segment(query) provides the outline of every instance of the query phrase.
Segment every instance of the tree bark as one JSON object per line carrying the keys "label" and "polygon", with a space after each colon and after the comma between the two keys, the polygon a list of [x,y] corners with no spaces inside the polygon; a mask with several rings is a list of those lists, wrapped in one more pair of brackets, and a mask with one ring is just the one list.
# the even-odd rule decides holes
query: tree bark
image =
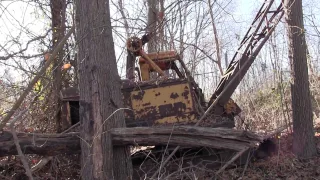
{"label": "tree bark", "polygon": [[126,147],[119,147],[113,148],[111,136],[107,131],[112,128],[117,127],[124,127],[125,125],[123,112],[118,112],[110,116],[115,110],[123,106],[120,88],[120,78],[117,71],[117,66],[116,62],[110,17],[109,0],[92,0],[88,1],[78,0],[76,2],[77,20],[77,34],[79,45],[78,61],[80,81],[79,80],[80,100],[81,142],[82,178],[87,180],[94,179],[131,179],[131,162],[129,158],[129,149]]}
{"label": "tree bark", "polygon": [[293,82],[291,86],[292,96],[293,124],[293,152],[300,158],[309,158],[317,154],[314,137],[313,120],[312,114],[311,99],[309,85],[308,69],[307,65],[306,44],[304,30],[302,4],[302,0],[285,0],[285,8],[286,14],[287,30],[289,53],[289,59],[290,59]]}

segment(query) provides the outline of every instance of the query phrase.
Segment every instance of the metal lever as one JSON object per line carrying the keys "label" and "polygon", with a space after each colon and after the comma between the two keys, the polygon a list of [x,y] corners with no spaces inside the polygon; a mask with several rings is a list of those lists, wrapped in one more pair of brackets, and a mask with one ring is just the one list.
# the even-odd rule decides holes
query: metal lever
{"label": "metal lever", "polygon": [[128,39],[126,45],[127,43],[127,49],[136,55],[140,55],[141,56],[150,64],[152,68],[158,72],[161,76],[165,76],[164,72],[161,69],[157,64],[153,62],[149,56],[142,50],[142,44],[143,44],[141,39],[137,37],[132,37]]}

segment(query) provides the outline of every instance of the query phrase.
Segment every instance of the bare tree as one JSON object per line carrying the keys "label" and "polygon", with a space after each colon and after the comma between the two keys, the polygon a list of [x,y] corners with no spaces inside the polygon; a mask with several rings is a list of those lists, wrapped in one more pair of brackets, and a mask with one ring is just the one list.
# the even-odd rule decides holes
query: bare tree
{"label": "bare tree", "polygon": [[312,110],[309,83],[307,60],[307,58],[304,23],[303,22],[302,0],[285,0],[286,15],[288,43],[289,53],[289,57],[291,64],[293,83],[291,86],[292,96],[293,124],[294,137],[293,144],[293,150],[296,155],[300,158],[309,158],[317,154],[314,137]]}
{"label": "bare tree", "polygon": [[82,170],[81,174],[84,179],[131,179],[131,162],[129,158],[129,148],[123,147],[113,148],[111,137],[108,131],[114,127],[125,127],[124,114],[115,111],[123,106],[120,89],[121,83],[120,78],[118,74],[113,41],[110,17],[109,0],[96,0],[90,1],[76,0],[77,21],[77,35],[79,43],[79,47],[78,60],[80,80],[79,84],[80,94],[80,116],[82,136],[81,146],[82,150],[81,158]]}

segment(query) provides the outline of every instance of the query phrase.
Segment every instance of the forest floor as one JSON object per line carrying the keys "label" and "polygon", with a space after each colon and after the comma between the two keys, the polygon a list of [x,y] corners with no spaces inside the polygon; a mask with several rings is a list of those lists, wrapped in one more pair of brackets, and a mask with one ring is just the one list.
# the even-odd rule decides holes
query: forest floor
{"label": "forest floor", "polygon": [[[273,180],[315,180],[320,179],[320,155],[317,156],[310,159],[302,160],[298,160],[292,152],[292,141],[293,139],[292,134],[285,134],[276,138],[278,150],[271,156],[265,159],[260,159],[254,162],[249,164],[247,168],[241,167],[230,169],[223,172],[220,177],[222,179],[249,179],[256,180],[260,179]],[[320,143],[320,125],[315,128],[315,134],[318,151],[319,155]]]}
{"label": "forest floor", "polygon": [[[231,167],[221,173],[217,179],[228,180],[247,180],[245,179],[260,180],[315,180],[320,179],[320,154],[312,159],[298,160],[292,152],[292,141],[293,139],[292,134],[284,133],[280,136],[276,137],[274,141],[277,145],[277,151],[270,156],[264,159],[260,159],[250,162],[247,166]],[[42,179],[80,179],[80,168],[79,155],[65,156],[67,155],[62,155],[55,158],[44,168],[38,171],[33,174],[35,178]],[[0,179],[15,179],[13,180],[27,179],[24,174],[24,170],[18,157],[10,160],[10,164],[8,165],[0,166]],[[179,179],[206,180],[215,179],[214,174],[207,173],[203,176],[197,173],[193,177],[187,176],[186,178],[176,177],[173,179]],[[318,150],[320,149],[320,123],[315,129],[315,134]],[[34,159],[40,159],[40,157],[34,156],[27,156],[29,160]]]}

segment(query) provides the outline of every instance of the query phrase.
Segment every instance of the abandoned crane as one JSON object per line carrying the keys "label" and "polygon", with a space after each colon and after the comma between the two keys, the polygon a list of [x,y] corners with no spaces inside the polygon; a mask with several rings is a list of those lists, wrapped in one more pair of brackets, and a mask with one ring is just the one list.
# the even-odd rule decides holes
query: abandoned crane
{"label": "abandoned crane", "polygon": [[[273,9],[274,4],[274,0],[265,0],[258,12],[231,61],[227,69],[222,77],[218,86],[211,97],[209,102],[206,103],[201,89],[191,75],[184,62],[179,55],[174,51],[155,52],[147,54],[143,50],[143,45],[148,42],[152,35],[148,34],[141,38],[135,37],[129,38],[127,42],[128,57],[127,64],[127,79],[122,80],[122,90],[124,106],[132,110],[125,110],[125,114],[127,127],[163,125],[168,124],[195,124],[206,109],[210,111],[209,121],[203,126],[212,127],[234,127],[234,116],[238,115],[241,111],[237,104],[230,98],[254,61],[261,49],[268,39],[284,14],[282,2],[278,7]],[[63,116],[70,123],[78,121],[79,96],[76,88],[69,88],[62,92],[64,104],[62,108]],[[164,71],[171,70],[175,72],[178,78],[167,77]],[[152,78],[150,75],[151,71],[159,74],[162,78]],[[138,57],[139,68],[134,68],[134,61]],[[134,77],[135,70],[138,74],[138,78]],[[181,70],[178,68],[177,63],[180,63]]]}

